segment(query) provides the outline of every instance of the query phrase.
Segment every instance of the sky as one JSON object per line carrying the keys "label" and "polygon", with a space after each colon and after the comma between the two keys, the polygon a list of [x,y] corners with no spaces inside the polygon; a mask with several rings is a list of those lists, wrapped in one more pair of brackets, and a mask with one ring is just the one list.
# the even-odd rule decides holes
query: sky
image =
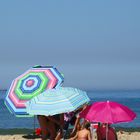
{"label": "sky", "polygon": [[93,0],[27,0],[9,0],[5,1],[0,1],[0,80],[0,89],[7,89],[10,85],[13,79],[14,79],[31,67],[35,65],[54,65],[58,70],[64,74],[65,79],[64,86],[67,86],[90,90],[135,90],[140,89],[140,20],[139,16],[140,10],[140,0],[119,0],[115,1],[109,0],[99,0],[101,1]]}

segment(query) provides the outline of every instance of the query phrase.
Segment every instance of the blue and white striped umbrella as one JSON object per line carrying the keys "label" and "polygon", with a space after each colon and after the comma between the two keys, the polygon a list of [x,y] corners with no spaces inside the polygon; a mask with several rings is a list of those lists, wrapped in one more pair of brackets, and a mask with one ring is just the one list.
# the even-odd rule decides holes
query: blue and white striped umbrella
{"label": "blue and white striped umbrella", "polygon": [[85,91],[80,90],[75,88],[65,87],[61,87],[56,89],[51,89],[47,90],[41,94],[39,95],[38,95],[27,102],[26,101],[26,105],[27,113],[28,113],[32,115],[44,115],[49,116],[57,114],[65,113],[66,112],[70,112],[76,110],[76,109],[81,107],[82,105],[87,104],[90,100]]}

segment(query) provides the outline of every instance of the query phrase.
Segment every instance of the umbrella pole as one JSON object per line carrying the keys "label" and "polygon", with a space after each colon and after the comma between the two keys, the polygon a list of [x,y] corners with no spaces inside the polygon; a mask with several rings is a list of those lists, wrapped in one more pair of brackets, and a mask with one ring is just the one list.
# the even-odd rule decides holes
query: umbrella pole
{"label": "umbrella pole", "polygon": [[33,126],[34,130],[33,135],[35,135],[35,114],[34,117],[34,122]]}
{"label": "umbrella pole", "polygon": [[108,140],[108,124],[106,124],[106,140]]}

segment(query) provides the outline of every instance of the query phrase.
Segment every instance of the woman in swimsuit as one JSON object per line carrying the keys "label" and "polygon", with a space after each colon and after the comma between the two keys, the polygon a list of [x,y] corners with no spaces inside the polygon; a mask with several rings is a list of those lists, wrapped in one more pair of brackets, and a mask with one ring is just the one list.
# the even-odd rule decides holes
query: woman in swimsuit
{"label": "woman in swimsuit", "polygon": [[90,125],[89,123],[85,123],[82,130],[78,131],[74,137],[69,140],[91,140],[92,138],[91,139]]}

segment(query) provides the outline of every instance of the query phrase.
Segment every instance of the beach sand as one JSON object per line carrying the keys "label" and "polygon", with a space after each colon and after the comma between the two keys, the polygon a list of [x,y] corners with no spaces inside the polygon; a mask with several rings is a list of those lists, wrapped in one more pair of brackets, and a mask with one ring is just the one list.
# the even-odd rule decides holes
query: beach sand
{"label": "beach sand", "polygon": [[[117,132],[118,138],[118,140],[140,140],[140,132],[128,132],[122,131],[120,132],[121,131]],[[26,135],[24,134],[15,134],[13,135],[0,135],[0,140],[26,140],[28,139],[21,137],[24,136]],[[94,133],[94,137],[93,140],[97,140],[96,137],[96,133]],[[40,138],[36,138],[33,140],[40,140]],[[32,140],[34,139],[29,139]]]}

